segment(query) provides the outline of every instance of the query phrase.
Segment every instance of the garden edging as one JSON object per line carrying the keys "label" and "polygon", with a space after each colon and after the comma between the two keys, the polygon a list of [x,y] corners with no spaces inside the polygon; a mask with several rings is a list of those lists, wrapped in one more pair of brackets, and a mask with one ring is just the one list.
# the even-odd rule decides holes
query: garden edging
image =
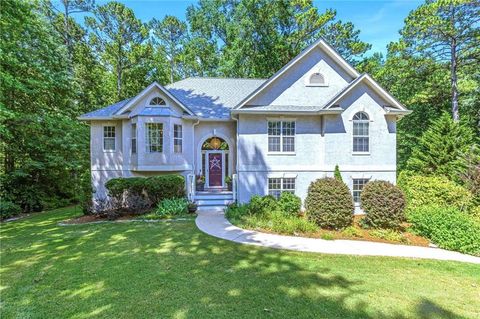
{"label": "garden edging", "polygon": [[412,246],[373,242],[349,240],[328,240],[313,238],[298,237],[264,233],[256,231],[242,229],[231,224],[225,217],[223,212],[213,211],[200,211],[195,221],[198,228],[203,232],[209,235],[219,238],[243,244],[253,245],[279,249],[293,250],[307,252],[313,252],[329,254],[340,254],[370,256],[377,256],[400,257],[430,259],[466,262],[480,264],[480,257],[473,256],[460,253],[437,248]]}

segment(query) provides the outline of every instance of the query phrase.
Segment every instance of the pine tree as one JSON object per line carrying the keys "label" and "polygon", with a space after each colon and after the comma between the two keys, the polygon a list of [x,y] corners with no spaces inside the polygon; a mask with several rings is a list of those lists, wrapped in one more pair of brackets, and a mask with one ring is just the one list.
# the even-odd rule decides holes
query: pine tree
{"label": "pine tree", "polygon": [[343,181],[340,170],[339,171],[339,167],[337,164],[335,167],[334,174],[334,178],[338,180],[343,182]]}
{"label": "pine tree", "polygon": [[411,156],[407,163],[407,168],[423,174],[432,175],[443,175],[448,177],[453,180],[458,180],[457,172],[463,155],[476,143],[476,138],[472,129],[459,122],[454,122],[448,113],[444,113],[441,117],[434,121],[426,132],[422,135],[413,151]]}

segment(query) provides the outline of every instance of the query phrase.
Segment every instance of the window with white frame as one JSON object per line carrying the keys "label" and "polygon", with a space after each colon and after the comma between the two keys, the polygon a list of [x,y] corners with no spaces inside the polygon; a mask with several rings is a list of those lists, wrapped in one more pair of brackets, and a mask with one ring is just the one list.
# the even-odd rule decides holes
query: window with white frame
{"label": "window with white frame", "polygon": [[177,153],[182,153],[183,143],[183,138],[182,125],[179,125],[175,124],[174,127],[174,152]]}
{"label": "window with white frame", "polygon": [[325,86],[326,84],[324,75],[318,72],[311,74],[310,79],[309,77],[309,82],[308,84],[312,86]]}
{"label": "window with white frame", "polygon": [[352,189],[354,202],[360,204],[361,200],[361,193],[363,188],[369,181],[369,179],[362,178],[360,179],[353,179],[353,185]]}
{"label": "window with white frame", "polygon": [[295,193],[295,178],[268,178],[268,194],[273,196],[278,199],[280,196],[282,192],[286,192]]}
{"label": "window with white frame", "polygon": [[154,97],[150,102],[149,105],[152,106],[165,106],[166,104],[166,103],[162,98],[158,97]]}
{"label": "window with white frame", "polygon": [[353,152],[364,153],[369,152],[369,118],[367,114],[363,112],[359,112],[354,115],[353,120]]}
{"label": "window with white frame", "polygon": [[131,151],[133,154],[137,153],[137,126],[134,122],[131,126]]}
{"label": "window with white frame", "polygon": [[295,152],[295,121],[268,121],[268,152],[282,152],[291,153]]}
{"label": "window with white frame", "polygon": [[107,151],[115,151],[116,147],[115,134],[116,136],[115,127],[116,126],[104,126],[103,129],[103,149]]}
{"label": "window with white frame", "polygon": [[163,152],[163,124],[161,123],[146,123],[146,148],[147,152],[151,153],[158,152]]}

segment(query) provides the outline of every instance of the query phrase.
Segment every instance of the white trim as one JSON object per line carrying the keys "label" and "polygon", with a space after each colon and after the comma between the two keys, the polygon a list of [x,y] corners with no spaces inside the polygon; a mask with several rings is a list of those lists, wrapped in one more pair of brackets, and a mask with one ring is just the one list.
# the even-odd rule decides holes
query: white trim
{"label": "white trim", "polygon": [[[202,167],[202,147],[205,141],[210,138],[215,136],[216,137],[222,138],[228,144],[229,150],[229,154],[232,154],[232,152],[236,152],[236,146],[228,136],[222,133],[217,131],[215,132],[211,131],[204,134],[199,140],[199,142],[196,149],[196,155],[197,161],[196,170],[195,174],[199,174]],[[229,155],[229,164],[228,168],[229,174],[230,176],[232,173],[232,164],[233,160],[231,155]],[[200,172],[203,174],[206,172]]]}
{"label": "white trim", "polygon": [[156,87],[167,96],[171,99],[179,106],[185,111],[191,115],[195,115],[191,110],[184,105],[176,98],[166,89],[162,86],[156,82],[154,82],[148,86],[136,96],[123,106],[120,110],[115,113],[115,115],[120,114],[121,114],[127,110],[133,105],[136,103],[148,93],[152,88]]}
{"label": "white trim", "polygon": [[[205,171],[206,169],[205,176],[205,184],[207,188],[224,188],[225,186],[225,153],[227,153],[223,150],[209,150],[205,151],[206,161],[205,165],[206,163]],[[222,185],[220,186],[210,186],[209,183],[209,154],[213,154],[211,153],[216,154],[220,153],[222,157],[222,171],[221,175],[222,181]]]}
{"label": "white trim", "polygon": [[348,74],[354,78],[358,78],[359,74],[348,62],[329,45],[321,38],[320,38],[304,50],[271,77],[250,94],[237,105],[233,109],[240,109],[271,84],[278,78],[305,56],[309,53],[315,48],[320,47],[325,51],[328,56],[342,67]]}
{"label": "white trim", "polygon": [[[117,127],[116,123],[111,123],[109,124],[103,124],[102,127],[102,149],[104,153],[113,153],[117,152]],[[112,149],[105,149],[105,127],[113,127],[114,129],[113,134],[114,132],[113,142],[114,140],[114,148]]]}
{"label": "white trim", "polygon": [[188,164],[180,164],[178,165],[171,165],[151,166],[147,166],[143,165],[139,166],[131,166],[130,169],[132,171],[191,171],[192,169],[192,165]]}
{"label": "white trim", "polygon": [[[279,118],[266,118],[267,122],[267,155],[296,155],[297,145],[297,126],[296,119],[290,119],[281,117]],[[283,138],[285,137],[293,137],[294,141],[293,145],[294,147],[294,151],[283,151]],[[269,142],[269,138],[272,137],[279,137],[280,139],[280,151],[270,151],[269,148],[270,143]],[[271,122],[280,122],[280,135],[272,135],[270,136],[268,131],[269,129],[269,123]],[[283,135],[283,123],[285,122],[293,122],[294,124],[294,135]]]}

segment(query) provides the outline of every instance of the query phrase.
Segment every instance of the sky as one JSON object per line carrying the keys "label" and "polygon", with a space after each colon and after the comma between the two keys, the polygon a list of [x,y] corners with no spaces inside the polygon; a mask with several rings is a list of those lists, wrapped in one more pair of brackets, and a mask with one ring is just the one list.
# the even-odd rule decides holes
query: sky
{"label": "sky", "polygon": [[[404,20],[410,11],[414,9],[424,2],[419,0],[329,0],[313,1],[321,13],[329,8],[337,10],[337,18],[345,22],[351,21],[360,32],[360,39],[368,43],[372,44],[372,49],[367,53],[370,55],[376,52],[386,53],[386,47],[388,43],[398,40],[399,36],[398,31],[402,28]],[[169,0],[117,0],[134,10],[136,16],[146,23],[153,18],[161,19],[166,15],[173,15],[184,20],[187,7],[198,2],[194,1],[179,0],[175,1]],[[96,3],[100,5],[106,3],[106,0],[97,0]]]}

